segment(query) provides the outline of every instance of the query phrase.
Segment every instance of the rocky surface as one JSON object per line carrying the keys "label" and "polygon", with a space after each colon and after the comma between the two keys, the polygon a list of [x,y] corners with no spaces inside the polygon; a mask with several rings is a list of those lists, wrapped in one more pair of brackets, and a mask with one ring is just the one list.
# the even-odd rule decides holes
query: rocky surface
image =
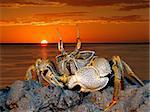
{"label": "rocky surface", "polygon": [[[15,112],[67,112],[102,112],[106,105],[110,103],[112,97],[113,91],[113,87],[108,86],[108,87],[100,91],[95,92],[91,93],[81,93],[77,90],[75,89],[73,90],[63,89],[59,87],[52,85],[43,87],[42,85],[35,81],[16,81],[9,87],[0,90],[0,112],[8,112],[6,111]],[[121,91],[119,102],[108,111],[111,112],[149,112],[150,108],[150,85],[149,80],[145,85],[144,87],[140,87],[136,85],[132,85],[126,84],[127,85],[125,90]]]}

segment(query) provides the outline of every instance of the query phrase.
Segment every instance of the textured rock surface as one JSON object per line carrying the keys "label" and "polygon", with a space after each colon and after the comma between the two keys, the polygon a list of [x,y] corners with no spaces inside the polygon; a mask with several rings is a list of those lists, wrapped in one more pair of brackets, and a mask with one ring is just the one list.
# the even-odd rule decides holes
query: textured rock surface
{"label": "textured rock surface", "polygon": [[[0,90],[0,112],[6,111],[15,112],[65,112],[102,112],[102,110],[106,105],[110,103],[112,97],[113,91],[113,87],[108,87],[103,90],[91,93],[81,93],[76,90],[72,90],[64,89],[51,85],[47,87],[44,87],[37,82],[35,81],[16,81],[9,87]],[[121,93],[119,101],[114,107],[109,110],[111,112],[149,112],[150,108],[150,83],[148,82],[144,87],[140,87],[133,85],[128,85],[124,91],[121,91]]]}

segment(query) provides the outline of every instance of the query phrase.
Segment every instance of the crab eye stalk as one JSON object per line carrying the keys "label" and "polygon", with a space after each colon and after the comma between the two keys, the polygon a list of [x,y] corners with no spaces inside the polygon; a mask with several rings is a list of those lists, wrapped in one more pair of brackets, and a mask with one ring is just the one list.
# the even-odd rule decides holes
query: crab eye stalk
{"label": "crab eye stalk", "polygon": [[58,50],[63,54],[65,54],[64,48],[63,45],[62,37],[57,27],[57,34],[59,38],[58,46]]}
{"label": "crab eye stalk", "polygon": [[76,43],[77,41],[76,49],[78,49],[78,51],[81,47],[80,35],[80,31],[79,30],[78,25],[76,25],[77,29],[77,34]]}
{"label": "crab eye stalk", "polygon": [[81,47],[80,34],[78,26],[76,24],[77,31],[76,44],[75,50],[71,53],[74,55],[78,54],[79,51]]}

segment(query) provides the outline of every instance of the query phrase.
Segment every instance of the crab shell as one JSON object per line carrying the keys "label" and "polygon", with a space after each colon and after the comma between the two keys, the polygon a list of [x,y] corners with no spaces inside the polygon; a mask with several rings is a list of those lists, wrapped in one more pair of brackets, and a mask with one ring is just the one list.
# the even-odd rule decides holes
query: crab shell
{"label": "crab shell", "polygon": [[95,58],[94,63],[94,65],[90,66],[88,66],[84,67],[74,73],[76,74],[74,76],[73,74],[68,82],[68,87],[71,88],[75,87],[76,85],[80,85],[81,89],[81,91],[86,92],[91,92],[99,90],[105,87],[107,84],[109,80],[110,79],[106,76],[111,73],[111,68],[108,61],[106,59],[102,58]]}
{"label": "crab shell", "polygon": [[[75,73],[79,67],[80,68],[81,68],[85,66],[90,62],[93,57],[94,57],[95,53],[94,51],[81,51],[78,53],[79,54],[73,57],[69,55],[65,56],[61,55],[63,54],[56,56],[56,59],[58,67],[59,72],[63,74],[75,74]],[[68,67],[69,65],[70,70],[69,72]]]}

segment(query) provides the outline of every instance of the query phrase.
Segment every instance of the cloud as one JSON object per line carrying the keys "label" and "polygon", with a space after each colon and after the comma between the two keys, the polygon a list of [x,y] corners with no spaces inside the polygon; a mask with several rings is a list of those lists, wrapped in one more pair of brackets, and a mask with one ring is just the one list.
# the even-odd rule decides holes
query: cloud
{"label": "cloud", "polygon": [[75,6],[108,6],[122,4],[137,4],[141,3],[139,4],[144,3],[149,3],[149,1],[147,0],[45,0],[43,1],[51,2],[55,2],[64,3],[68,5]]}
{"label": "cloud", "polygon": [[119,9],[117,10],[126,11],[136,9],[148,8],[149,6],[149,0],[1,0],[0,3],[0,7],[14,7],[31,6],[53,6],[58,7],[66,5],[69,6],[81,6],[85,7],[100,6],[115,6]]}
{"label": "cloud", "polygon": [[149,20],[144,18],[140,15],[128,15],[126,16],[119,16],[105,17],[99,17],[99,19],[107,22],[108,24],[108,22],[111,23],[115,22],[118,23],[122,23],[135,22],[139,23],[140,22],[145,22]]}
{"label": "cloud", "polygon": [[60,13],[43,13],[35,14],[31,16],[23,17],[18,17],[14,19],[2,20],[0,22],[0,26],[7,26],[22,25],[29,25],[40,26],[47,25],[62,24],[70,24],[75,22],[76,21],[81,19],[85,17],[89,12],[64,12]]}
{"label": "cloud", "polygon": [[128,11],[132,10],[137,9],[149,8],[149,1],[147,0],[83,0],[85,1],[77,0],[44,0],[49,2],[50,2],[50,1],[62,3],[70,6],[82,6],[86,7],[99,6],[114,6],[118,7],[118,10],[123,11]]}
{"label": "cloud", "polygon": [[8,20],[1,20],[0,22],[0,26],[7,26],[24,25],[40,26],[55,25],[71,25],[83,23],[83,24],[94,23],[99,23],[104,24],[115,23],[119,24],[120,23],[141,23],[150,21],[147,19],[149,18],[144,18],[144,17],[140,15],[136,15],[118,16],[104,16],[88,19],[87,19],[86,15],[90,12],[65,12],[61,13],[50,13],[36,14],[32,16],[26,17],[19,17],[14,19]]}
{"label": "cloud", "polygon": [[31,6],[57,6],[58,7],[63,5],[61,2],[61,4],[58,2],[52,2],[54,1],[49,2],[42,0],[1,0],[0,3],[0,7],[16,7]]}
{"label": "cloud", "polygon": [[118,9],[121,11],[130,11],[136,9],[138,9],[149,8],[149,4],[135,4],[137,5],[133,5],[123,6]]}
{"label": "cloud", "polygon": [[52,18],[62,18],[71,17],[75,17],[84,16],[90,12],[61,12],[59,13],[49,13],[39,14],[35,14],[34,17],[39,17]]}

